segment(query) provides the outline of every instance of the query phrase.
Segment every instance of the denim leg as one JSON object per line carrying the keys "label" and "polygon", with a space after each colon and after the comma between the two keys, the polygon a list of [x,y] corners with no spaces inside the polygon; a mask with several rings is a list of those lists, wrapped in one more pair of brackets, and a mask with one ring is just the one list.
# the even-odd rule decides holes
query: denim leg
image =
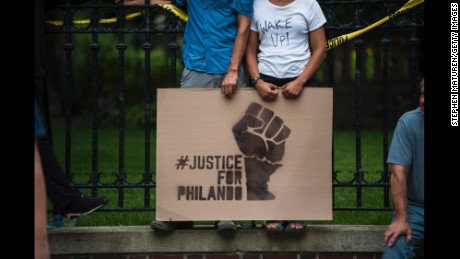
{"label": "denim leg", "polygon": [[[385,259],[410,259],[415,257],[415,250],[419,248],[423,245],[424,241],[424,207],[423,207],[409,201],[408,206],[409,222],[412,232],[412,241],[408,244],[406,244],[406,235],[400,236],[392,247],[385,246],[382,258]],[[392,222],[395,220],[395,216],[393,216]]]}

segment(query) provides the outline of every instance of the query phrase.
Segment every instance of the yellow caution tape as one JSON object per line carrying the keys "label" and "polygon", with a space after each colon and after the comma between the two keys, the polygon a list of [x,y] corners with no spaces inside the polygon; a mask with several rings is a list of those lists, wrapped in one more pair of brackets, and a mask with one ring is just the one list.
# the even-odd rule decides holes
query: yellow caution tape
{"label": "yellow caution tape", "polygon": [[[177,7],[171,4],[159,4],[162,8],[172,13],[182,20],[186,22],[188,21],[188,15],[180,9]],[[100,18],[99,23],[103,24],[114,23],[116,23],[118,18],[114,17],[113,18],[101,19]],[[137,12],[125,16],[125,20],[129,20],[139,16],[143,15],[143,12]],[[76,20],[72,21],[72,24],[79,25],[85,24],[89,24],[90,23],[90,19],[85,19],[83,20]],[[61,26],[64,24],[63,21],[45,21],[46,23],[51,24],[57,26]]]}
{"label": "yellow caution tape", "polygon": [[326,50],[330,50],[356,37],[392,19],[404,13],[410,9],[424,2],[424,0],[409,0],[405,5],[395,12],[386,17],[367,27],[354,32],[353,32],[346,34],[327,40],[326,45]]}
{"label": "yellow caution tape", "polygon": [[[405,5],[395,12],[384,18],[365,28],[327,40],[326,45],[326,50],[330,50],[370,30],[404,13],[410,9],[424,2],[424,0],[409,0]],[[185,22],[188,22],[188,15],[179,8],[171,4],[159,4],[162,8],[172,13]],[[117,17],[105,19],[100,19],[98,23],[113,23],[117,22]],[[142,15],[144,12],[138,12],[131,14],[127,15],[125,19],[128,20]],[[89,18],[84,20],[76,20],[71,23],[75,24],[90,24]],[[47,23],[58,26],[62,26],[64,21],[45,21]]]}
{"label": "yellow caution tape", "polygon": [[179,8],[171,4],[160,4],[161,7],[171,12],[185,22],[188,22],[188,14],[184,12]]}

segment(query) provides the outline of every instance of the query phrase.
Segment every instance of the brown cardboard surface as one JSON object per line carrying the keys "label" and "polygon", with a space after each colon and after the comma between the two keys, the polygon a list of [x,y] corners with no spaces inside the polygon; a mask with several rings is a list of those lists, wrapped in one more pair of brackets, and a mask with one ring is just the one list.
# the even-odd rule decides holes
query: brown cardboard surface
{"label": "brown cardboard surface", "polygon": [[274,102],[263,101],[254,89],[239,89],[230,100],[220,93],[220,89],[158,89],[157,112],[157,166],[156,219],[162,221],[199,220],[332,220],[332,123],[333,101],[332,88],[324,87],[306,87],[298,99],[286,99],[280,94]]}

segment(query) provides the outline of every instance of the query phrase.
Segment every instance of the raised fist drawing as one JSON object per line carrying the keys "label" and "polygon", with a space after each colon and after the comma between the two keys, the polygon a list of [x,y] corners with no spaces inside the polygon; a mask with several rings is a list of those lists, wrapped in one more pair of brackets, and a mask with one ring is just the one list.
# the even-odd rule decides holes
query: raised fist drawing
{"label": "raised fist drawing", "polygon": [[262,105],[253,102],[248,107],[243,117],[234,125],[232,130],[239,148],[245,155],[245,168],[247,180],[247,200],[272,200],[276,196],[268,191],[268,183],[271,175],[282,165],[278,162],[283,159],[286,140],[291,132],[280,117],[274,115],[274,112],[269,109],[262,107]]}

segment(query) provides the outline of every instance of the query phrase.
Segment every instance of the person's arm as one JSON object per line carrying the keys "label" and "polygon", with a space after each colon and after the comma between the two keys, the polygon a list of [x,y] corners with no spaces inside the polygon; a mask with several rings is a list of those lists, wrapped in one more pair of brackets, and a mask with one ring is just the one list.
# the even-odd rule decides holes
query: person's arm
{"label": "person's arm", "polygon": [[228,71],[225,76],[221,86],[221,90],[224,95],[231,97],[236,88],[236,85],[238,77],[238,69],[245,52],[249,33],[249,27],[251,20],[251,18],[241,14],[237,14],[238,26],[237,31],[237,35],[235,39],[232,54]]}
{"label": "person's arm", "polygon": [[[145,0],[125,0],[123,1],[124,5],[143,5],[145,4]],[[150,0],[150,5],[161,4],[171,4],[171,1],[161,0]],[[122,0],[115,0],[116,3],[122,2]]]}
{"label": "person's arm", "polygon": [[49,259],[50,257],[48,238],[47,231],[47,215],[46,211],[47,207],[46,202],[46,192],[45,183],[42,166],[37,146],[35,142],[34,153],[34,194],[35,198],[34,199],[35,209],[34,222],[35,258],[38,259]]}
{"label": "person's arm", "polygon": [[283,86],[282,89],[282,93],[285,97],[290,98],[294,98],[299,96],[302,90],[305,83],[311,78],[321,65],[324,60],[326,56],[326,44],[324,28],[323,26],[313,31],[309,32],[309,37],[312,49],[312,54],[309,61],[299,77]]}
{"label": "person's arm", "polygon": [[384,234],[384,245],[388,244],[390,247],[394,245],[395,242],[400,235],[407,235],[406,242],[409,243],[412,239],[410,226],[408,220],[407,188],[406,181],[406,177],[408,172],[408,168],[394,163],[391,167],[392,172],[391,181],[391,190],[395,212],[396,219],[393,223],[388,226]]}
{"label": "person's arm", "polygon": [[[246,64],[248,72],[250,78],[260,77],[260,73],[259,73],[257,60],[258,40],[258,33],[255,31],[251,31],[249,35],[245,58],[246,58]],[[265,100],[269,101],[274,100],[278,93],[277,88],[275,85],[266,82],[260,79],[256,82],[255,87],[259,95]]]}
{"label": "person's arm", "polygon": [[259,77],[260,77],[257,61],[258,38],[258,33],[255,31],[250,31],[247,46],[245,57],[246,61],[246,65],[250,78]]}

